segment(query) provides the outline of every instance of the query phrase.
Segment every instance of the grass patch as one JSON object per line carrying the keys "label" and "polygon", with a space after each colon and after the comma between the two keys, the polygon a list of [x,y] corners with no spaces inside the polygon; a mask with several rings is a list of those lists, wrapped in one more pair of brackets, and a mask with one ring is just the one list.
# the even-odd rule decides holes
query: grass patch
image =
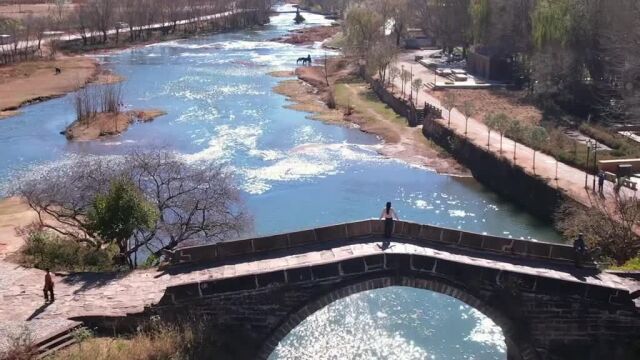
{"label": "grass patch", "polygon": [[[350,106],[368,121],[380,121],[380,118],[383,118],[399,125],[407,126],[407,120],[403,117],[397,114],[387,105],[378,99],[377,95],[371,90],[370,90],[366,84],[362,83],[344,83],[336,84],[335,89],[335,95],[337,104],[341,107],[346,108]],[[349,87],[356,90],[357,96],[353,96],[353,92]]]}
{"label": "grass patch", "polygon": [[640,256],[638,256],[627,261],[624,265],[620,266],[614,266],[610,268],[611,270],[630,271],[640,271]]}

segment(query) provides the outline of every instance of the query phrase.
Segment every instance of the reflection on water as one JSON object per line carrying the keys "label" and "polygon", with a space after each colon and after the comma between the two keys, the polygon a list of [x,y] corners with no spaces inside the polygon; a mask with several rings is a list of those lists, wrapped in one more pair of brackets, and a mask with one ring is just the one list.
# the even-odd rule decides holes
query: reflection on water
{"label": "reflection on water", "polygon": [[[378,155],[380,139],[352,128],[330,125],[307,119],[305,114],[285,108],[288,100],[270,90],[279,80],[267,74],[272,71],[292,68],[297,58],[308,54],[317,59],[327,53],[318,46],[302,47],[269,41],[301,26],[293,26],[291,13],[273,17],[270,25],[257,29],[168,42],[99,56],[100,61],[127,79],[123,85],[126,108],[159,108],[169,113],[151,123],[137,124],[122,136],[91,142],[68,142],[59,132],[75,119],[70,96],[26,107],[21,115],[0,122],[0,178],[5,186],[24,174],[15,172],[37,165],[64,166],[65,161],[76,156],[118,156],[134,148],[165,147],[182,153],[186,160],[215,159],[234,169],[248,208],[254,216],[256,234],[267,234],[379,216],[383,203],[390,199],[403,219],[486,233],[530,239],[557,241],[559,237],[551,228],[502,200],[471,179],[461,179],[445,176]],[[423,310],[438,309],[434,316],[457,318],[469,331],[480,322],[469,309],[449,306],[448,299],[422,293],[416,295],[405,289],[393,289],[386,292],[362,294],[344,303],[353,305],[347,312],[368,311],[372,322],[381,322],[378,312],[386,314],[385,321],[405,323],[411,319],[401,309],[419,300]],[[401,337],[394,331],[388,347],[405,347],[407,353],[453,358],[451,352],[446,356],[442,342],[429,342],[435,335],[409,338],[406,330]],[[322,344],[333,346],[330,333],[325,337],[304,340],[317,352]],[[437,322],[412,322],[414,334],[430,332]],[[471,334],[460,346],[461,353],[470,353],[466,349],[476,349],[478,342]],[[441,338],[459,338],[460,327],[451,327],[448,336],[443,324]],[[305,14],[308,22],[325,25],[331,23],[317,15]],[[339,326],[325,319],[313,326]],[[497,345],[494,353],[501,354]]]}
{"label": "reflection on water", "polygon": [[393,359],[403,360],[430,359],[468,360],[477,359],[504,359],[506,350],[505,340],[499,327],[491,320],[478,311],[456,299],[429,291],[402,287],[392,287],[359,293],[337,301],[311,315],[282,340],[270,357],[271,360],[307,359]]}

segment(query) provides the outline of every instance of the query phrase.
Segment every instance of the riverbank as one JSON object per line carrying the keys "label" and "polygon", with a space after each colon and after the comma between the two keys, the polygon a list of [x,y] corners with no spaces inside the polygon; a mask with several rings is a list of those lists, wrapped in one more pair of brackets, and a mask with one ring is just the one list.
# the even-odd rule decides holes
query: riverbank
{"label": "riverbank", "polygon": [[68,140],[79,141],[85,141],[96,140],[103,137],[119,135],[127,131],[130,126],[137,122],[149,122],[160,116],[166,115],[166,112],[157,109],[137,110],[115,113],[101,113],[96,115],[91,119],[87,121],[74,121],[63,133]]}
{"label": "riverbank", "polygon": [[309,45],[329,39],[337,35],[341,29],[336,23],[332,26],[318,26],[295,30],[285,36],[273,39],[273,41],[297,45]]}
{"label": "riverbank", "polygon": [[[327,66],[329,75],[325,76],[324,66],[299,67],[293,73],[281,72],[271,74],[275,76],[298,76],[296,80],[282,80],[273,90],[288,97],[292,103],[288,108],[309,113],[312,119],[345,126],[350,125],[357,126],[361,131],[375,135],[382,139],[383,143],[378,150],[381,155],[401,160],[410,164],[428,168],[442,174],[470,177],[472,173],[441,148],[424,137],[419,129],[407,127],[406,121],[378,99],[364,82],[357,79],[357,68],[343,57],[328,59]],[[336,102],[336,106],[333,110],[327,104]],[[332,86],[327,86],[327,80]]]}
{"label": "riverbank", "polygon": [[[98,61],[89,57],[77,56],[137,47],[159,42],[186,38],[204,33],[213,33],[252,27],[268,22],[253,11],[241,11],[239,12],[227,12],[179,21],[173,24],[173,31],[169,32],[166,24],[153,24],[134,29],[136,34],[128,32],[132,29],[123,29],[119,32],[110,29],[107,41],[97,41],[92,37],[84,38],[79,34],[66,34],[68,39],[57,44],[58,50],[65,54],[49,60],[42,56],[36,60],[19,62],[15,64],[0,66],[0,119],[5,119],[18,114],[17,110],[23,106],[63,96],[92,83],[104,84],[122,81],[121,77],[109,73],[101,68]],[[46,39],[41,45],[44,49],[50,45]],[[19,46],[28,46],[23,41]]]}
{"label": "riverbank", "polygon": [[121,82],[123,77],[113,74],[107,70],[102,68],[96,59],[84,56],[62,56],[53,60],[44,60],[24,62],[0,67],[0,119],[10,117],[18,114],[21,107],[38,102],[45,101],[53,98],[60,97],[77,90],[91,83],[103,84]]}

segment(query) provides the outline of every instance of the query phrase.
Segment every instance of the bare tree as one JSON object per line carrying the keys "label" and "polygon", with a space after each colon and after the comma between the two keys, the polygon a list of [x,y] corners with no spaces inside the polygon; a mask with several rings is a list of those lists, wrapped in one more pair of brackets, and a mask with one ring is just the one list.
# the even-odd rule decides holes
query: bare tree
{"label": "bare tree", "polygon": [[171,249],[181,244],[220,241],[237,236],[249,226],[250,220],[244,209],[232,176],[225,168],[211,162],[187,163],[174,153],[161,150],[154,150],[146,152],[134,152],[122,158],[87,158],[71,161],[63,166],[47,167],[31,174],[25,179],[17,183],[12,193],[25,199],[29,205],[38,214],[37,226],[57,233],[70,239],[97,248],[105,243],[93,230],[87,216],[97,194],[105,194],[112,179],[128,179],[136,185],[147,200],[155,206],[159,215],[157,223],[149,229],[138,229],[130,241],[126,252],[120,255],[129,259],[144,247],[158,257],[165,250]]}
{"label": "bare tree", "polygon": [[640,220],[640,203],[637,199],[622,197],[616,197],[608,201],[600,198],[592,198],[590,208],[578,204],[568,203],[563,204],[558,210],[555,217],[557,226],[566,239],[575,239],[579,233],[583,233],[588,246],[594,250],[600,250],[595,253],[603,260],[612,259],[616,265],[622,265],[631,258],[638,256],[640,249],[640,240],[636,234],[635,230]]}

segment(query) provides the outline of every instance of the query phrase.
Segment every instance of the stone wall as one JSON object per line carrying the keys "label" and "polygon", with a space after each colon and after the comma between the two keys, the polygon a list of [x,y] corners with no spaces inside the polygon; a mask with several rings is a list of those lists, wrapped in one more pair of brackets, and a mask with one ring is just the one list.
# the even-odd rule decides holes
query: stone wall
{"label": "stone wall", "polygon": [[362,69],[360,73],[364,74],[365,79],[370,85],[380,100],[386,104],[398,114],[406,118],[409,126],[414,127],[418,126],[421,120],[424,116],[423,110],[416,109],[412,104],[396,97],[392,94],[378,81],[369,76]]}
{"label": "stone wall", "polygon": [[562,202],[568,200],[561,191],[549,185],[544,179],[530,175],[520,167],[512,164],[509,160],[498,157],[484,148],[480,147],[449,129],[444,125],[436,121],[424,120],[423,127],[423,134],[440,146],[444,148],[460,162],[470,169],[476,179],[496,193],[521,206],[543,220],[552,221],[555,210]]}
{"label": "stone wall", "polygon": [[[278,250],[300,248],[310,245],[333,242],[343,240],[369,238],[373,241],[380,238],[383,233],[383,223],[378,220],[366,220],[357,222],[335,225],[284,234],[218,243],[210,245],[189,247],[178,249],[171,255],[171,262],[175,264],[189,262],[215,261],[243,255],[264,253]],[[574,252],[571,246],[558,244],[499,237],[427,225],[423,225],[405,221],[396,221],[394,229],[394,241],[398,241],[430,246],[434,245],[455,247],[482,251],[512,257],[520,257],[542,259],[561,262],[574,261]]]}
{"label": "stone wall", "polygon": [[405,254],[381,254],[335,262],[214,281],[207,280],[168,288],[159,304],[148,310],[148,315],[158,315],[167,319],[176,319],[189,313],[210,318],[213,325],[235,335],[227,339],[230,349],[239,335],[244,345],[237,348],[233,358],[266,359],[281,339],[307,317],[335,300],[363,291],[391,286],[406,286],[434,291],[454,297],[478,310],[493,320],[503,330],[507,343],[509,360],[604,359],[624,359],[623,354],[640,335],[640,317],[628,292],[621,290],[550,278],[533,276],[425,256]]}

